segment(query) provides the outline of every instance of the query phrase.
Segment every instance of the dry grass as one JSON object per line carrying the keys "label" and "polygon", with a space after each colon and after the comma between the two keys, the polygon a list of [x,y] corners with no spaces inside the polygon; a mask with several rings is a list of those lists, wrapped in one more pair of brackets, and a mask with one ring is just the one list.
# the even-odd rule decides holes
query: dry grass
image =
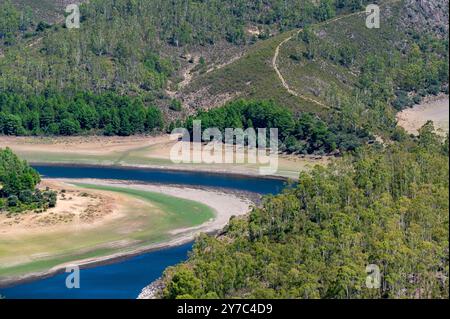
{"label": "dry grass", "polygon": [[[58,137],[54,138],[48,137],[43,138],[37,137],[0,137],[0,147],[10,147],[21,157],[31,162],[38,163],[60,163],[106,165],[114,165],[176,169],[206,171],[254,175],[258,175],[260,165],[251,163],[237,164],[174,164],[170,158],[170,151],[176,142],[170,140],[169,135],[155,137],[145,136],[121,137],[100,137],[96,136],[80,137]],[[316,160],[312,157],[301,158],[296,156],[280,156],[279,161],[279,170],[275,175],[291,178],[298,178],[299,172],[317,164],[323,164],[327,159]]]}
{"label": "dry grass", "polygon": [[6,277],[38,271],[47,270],[62,263],[82,259],[87,256],[94,257],[104,256],[164,241],[174,237],[172,231],[201,225],[214,217],[214,209],[204,204],[175,196],[166,195],[161,192],[154,192],[143,190],[133,191],[123,188],[98,185],[73,185],[60,181],[48,181],[42,186],[49,186],[59,192],[57,207],[41,213],[31,212],[13,216],[0,215],[0,282]]}

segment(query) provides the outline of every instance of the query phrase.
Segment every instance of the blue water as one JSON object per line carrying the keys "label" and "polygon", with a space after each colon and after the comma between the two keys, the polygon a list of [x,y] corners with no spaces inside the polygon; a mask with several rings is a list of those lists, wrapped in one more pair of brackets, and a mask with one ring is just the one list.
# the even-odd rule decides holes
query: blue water
{"label": "blue water", "polygon": [[33,165],[39,172],[42,175],[53,178],[88,178],[129,180],[156,183],[205,186],[212,187],[218,187],[253,192],[261,194],[272,194],[279,193],[282,189],[285,183],[283,180],[263,178],[206,173],[202,172],[194,172],[172,171],[156,169],[144,169],[105,167],[77,166],[57,166]]}
{"label": "blue water", "polygon": [[[161,276],[165,268],[186,260],[192,244],[151,252],[113,264],[91,268],[81,270],[80,277],[81,289],[67,289],[65,283],[68,274],[62,273],[49,278],[41,279],[31,282],[4,289],[0,288],[0,295],[10,299],[133,299],[138,296],[143,287]],[[44,176],[52,178],[87,178],[110,179],[130,180],[157,183],[207,186],[254,192],[262,194],[275,194],[280,192],[284,185],[284,181],[273,179],[263,179],[248,177],[240,177],[215,174],[142,169],[133,169],[102,167],[46,166],[39,165],[33,166]]]}
{"label": "blue water", "polygon": [[65,283],[66,279],[69,274],[63,273],[49,278],[43,279],[9,288],[4,289],[0,289],[0,294],[9,299],[123,299],[135,299],[139,294],[144,286],[159,278],[166,267],[179,263],[187,259],[188,251],[192,248],[192,244],[187,244],[182,246],[156,251],[135,257],[124,261],[109,265],[85,269],[80,270],[80,289],[67,289]]}

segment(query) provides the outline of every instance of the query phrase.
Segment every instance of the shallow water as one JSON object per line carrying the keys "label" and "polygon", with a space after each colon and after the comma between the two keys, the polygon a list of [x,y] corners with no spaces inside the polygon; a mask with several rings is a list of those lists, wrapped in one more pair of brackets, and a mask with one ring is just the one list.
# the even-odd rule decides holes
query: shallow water
{"label": "shallow water", "polygon": [[80,289],[70,289],[66,288],[66,279],[69,274],[63,273],[47,278],[5,289],[0,289],[0,294],[8,299],[106,299],[135,299],[144,287],[160,277],[166,267],[179,263],[186,260],[188,252],[192,248],[192,244],[185,245],[151,252],[116,263],[108,265],[85,269],[80,270]]}
{"label": "shallow water", "polygon": [[246,191],[262,194],[272,194],[279,193],[282,189],[285,183],[283,180],[275,179],[230,175],[199,172],[172,171],[156,169],[148,169],[105,167],[79,166],[60,166],[32,165],[39,171],[41,175],[52,178],[84,178],[113,179],[165,184],[173,184],[210,187],[215,187]]}
{"label": "shallow water", "polygon": [[[182,246],[155,251],[112,264],[85,269],[81,270],[80,277],[81,289],[66,289],[65,281],[69,274],[63,273],[51,277],[17,285],[9,288],[0,289],[0,295],[10,299],[105,299],[135,299],[144,287],[161,276],[166,267],[185,261],[193,243]],[[148,182],[155,183],[215,187],[266,194],[275,194],[281,191],[284,184],[282,180],[226,175],[192,172],[187,172],[141,169],[132,169],[104,167],[58,166],[37,165],[33,166],[45,177],[54,178],[84,178],[113,179]]]}

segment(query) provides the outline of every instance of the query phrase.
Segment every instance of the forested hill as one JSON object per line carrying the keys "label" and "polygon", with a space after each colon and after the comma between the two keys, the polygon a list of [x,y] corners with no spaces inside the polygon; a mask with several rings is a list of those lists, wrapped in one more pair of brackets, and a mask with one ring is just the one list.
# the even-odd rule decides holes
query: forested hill
{"label": "forested hill", "polygon": [[[433,125],[429,123],[422,129],[418,142],[408,137],[385,148],[369,147],[360,150],[357,155],[331,164],[328,168],[318,167],[309,173],[302,173],[297,186],[286,190],[283,194],[266,198],[261,208],[255,208],[249,217],[232,219],[220,237],[203,236],[198,239],[187,262],[166,270],[163,280],[165,288],[161,295],[166,298],[338,298],[449,298],[449,176],[448,139],[444,144],[433,132]],[[366,285],[368,274],[377,268],[380,275],[379,286]]]}
{"label": "forested hill", "polygon": [[[346,108],[348,103],[355,112],[362,109],[367,113],[371,113],[370,107],[377,101],[401,109],[419,102],[423,96],[448,91],[448,0],[423,1],[406,0],[382,2],[380,29],[370,29],[366,27],[366,14],[339,14],[329,23],[314,23],[292,32],[285,32],[270,38],[251,47],[243,58],[221,69],[199,75],[188,85],[182,88],[179,96],[184,99],[187,107],[194,108],[201,105],[207,108],[232,98],[271,99],[279,104],[297,111],[310,111],[318,114],[323,118],[330,112],[330,108]],[[279,74],[274,73],[274,65],[278,68]],[[366,120],[380,116],[372,114]],[[387,112],[379,112],[384,116]]]}
{"label": "forested hill", "polygon": [[9,213],[17,213],[27,211],[41,212],[56,205],[57,197],[55,192],[48,189],[42,191],[36,187],[41,180],[38,172],[28,165],[28,163],[20,159],[8,148],[4,149],[0,149],[0,213],[6,212]]}
{"label": "forested hill", "polygon": [[[227,63],[233,56],[240,55],[256,42],[263,41],[272,35],[308,24],[326,20],[337,14],[361,9],[361,2],[324,0],[320,2],[305,0],[236,1],[158,0],[94,0],[81,5],[81,29],[67,30],[62,22],[50,25],[36,16],[32,6],[25,1],[5,0],[0,3],[0,134],[58,134],[71,135],[86,131],[125,135],[151,131],[162,126],[161,112],[142,110],[141,106],[147,108],[152,105],[164,111],[166,119],[183,117],[179,101],[175,100],[166,89],[177,90],[177,83],[182,80],[179,75],[182,70],[196,62],[201,71],[218,64]],[[197,59],[190,58],[190,52],[197,52]]]}
{"label": "forested hill", "polygon": [[[88,90],[96,93],[110,89],[129,94],[142,94],[149,98],[153,98],[162,92],[167,80],[177,66],[177,48],[187,48],[191,45],[210,46],[223,42],[240,46],[251,40],[246,28],[252,26],[265,28],[267,34],[301,26],[307,23],[324,20],[335,14],[337,4],[330,0],[325,0],[316,5],[313,1],[305,0],[300,1],[288,0],[252,1],[248,0],[230,1],[212,0],[208,1],[186,0],[93,0],[81,6],[81,29],[68,31],[58,24],[51,26],[40,25],[33,30],[33,26],[23,25],[20,14],[14,13],[14,8],[0,10],[10,18],[2,20],[0,27],[0,40],[6,42],[4,56],[0,61],[0,89],[27,94],[40,94],[48,90],[70,92]],[[340,10],[354,8],[354,3],[345,1],[339,1]],[[1,6],[8,6],[9,0]]]}
{"label": "forested hill", "polygon": [[[388,139],[395,131],[395,112],[419,102],[425,96],[448,91],[448,0],[428,1],[377,1],[383,6],[381,29],[367,29],[364,14],[350,15],[362,11],[368,1],[352,0],[268,0],[262,1],[230,0],[93,0],[81,5],[81,29],[67,30],[61,22],[49,25],[31,14],[26,0],[1,0],[0,5],[0,134],[19,135],[63,134],[68,135],[83,133],[114,135],[126,135],[163,129],[176,119],[183,119],[203,109],[212,109],[239,98],[273,101],[276,106],[289,109],[298,119],[303,112],[312,113],[341,136],[385,135]],[[298,151],[298,141],[291,139],[289,148]]]}

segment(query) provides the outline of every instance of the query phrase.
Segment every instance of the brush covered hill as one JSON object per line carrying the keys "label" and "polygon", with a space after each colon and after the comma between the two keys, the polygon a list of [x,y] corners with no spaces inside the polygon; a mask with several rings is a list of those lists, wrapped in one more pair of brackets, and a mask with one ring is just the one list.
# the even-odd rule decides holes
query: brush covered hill
{"label": "brush covered hill", "polygon": [[[186,105],[194,108],[198,106],[211,107],[233,98],[272,99],[277,103],[298,111],[307,111],[323,115],[328,114],[330,108],[340,108],[344,100],[353,99],[352,104],[359,104],[353,100],[355,95],[359,95],[362,104],[367,104],[376,97],[400,109],[418,101],[422,96],[448,90],[448,1],[379,1],[381,12],[381,21],[379,30],[366,28],[366,14],[356,7],[353,13],[345,13],[321,23],[307,24],[303,28],[279,34],[250,48],[242,58],[225,67],[200,75],[181,91],[180,97],[185,100]],[[279,76],[274,70],[274,63],[280,72]],[[365,100],[360,97],[366,95]]]}
{"label": "brush covered hill", "polygon": [[[1,71],[1,89],[12,90],[22,93],[40,93],[46,90],[68,91],[89,90],[96,92],[112,89],[129,94],[143,94],[147,92],[162,92],[167,80],[177,66],[177,48],[183,48],[187,50],[193,46],[203,46],[205,51],[222,41],[237,46],[244,46],[250,38],[246,32],[247,26],[266,26],[268,30],[290,29],[297,26],[301,21],[322,19],[322,7],[307,0],[301,1],[288,1],[272,0],[267,3],[244,0],[236,1],[205,1],[119,0],[96,0],[81,5],[81,28],[77,30],[67,30],[60,23],[41,30],[33,37],[19,41],[18,45],[6,48],[0,65]],[[10,20],[8,25],[3,28],[11,32],[17,29],[16,35],[20,35],[20,17]],[[8,16],[20,16],[20,14],[10,12]],[[326,0],[325,4],[331,6],[333,2]],[[298,7],[298,10],[291,11],[293,7]]]}
{"label": "brush covered hill", "polygon": [[[40,27],[30,33],[30,27],[21,26],[21,14],[13,11],[10,0],[5,0],[0,11],[10,18],[0,26],[0,40],[3,44],[0,56],[0,132],[4,134],[76,134],[83,132],[125,135],[152,131],[164,127],[161,116],[169,123],[195,113],[199,110],[214,108],[234,99],[270,100],[276,105],[289,109],[296,115],[303,112],[314,113],[328,123],[339,123],[337,130],[348,134],[363,130],[365,135],[391,133],[395,128],[395,111],[420,101],[423,96],[448,91],[448,1],[381,1],[381,29],[366,29],[364,9],[365,1],[339,0],[312,1],[308,0],[230,1],[96,0],[81,5],[81,28],[68,30],[60,23]],[[115,109],[108,115],[107,109],[112,102]]]}
{"label": "brush covered hill", "polygon": [[64,0],[41,0],[37,1],[33,0],[13,0],[12,3],[21,11],[31,11],[33,18],[34,23],[45,22],[50,24],[55,22],[60,21],[64,18],[64,11],[67,5],[72,4],[80,3],[84,1]]}
{"label": "brush covered hill", "polygon": [[290,0],[251,1],[247,0],[231,1],[211,1],[115,0],[95,0],[81,5],[81,29],[67,30],[62,22],[51,25],[23,25],[23,0],[6,0],[0,4],[5,17],[0,25],[0,41],[3,45],[0,60],[0,91],[19,94],[23,96],[59,94],[70,96],[86,91],[97,94],[110,90],[122,95],[139,96],[146,104],[153,103],[169,109],[173,96],[188,75],[183,71],[195,64],[196,70],[203,71],[228,63],[234,58],[238,57],[256,42],[260,42],[271,35],[330,18],[338,10],[343,12],[353,9],[353,1],[340,1],[339,10],[335,1],[325,0],[319,2],[307,0],[298,1]]}

